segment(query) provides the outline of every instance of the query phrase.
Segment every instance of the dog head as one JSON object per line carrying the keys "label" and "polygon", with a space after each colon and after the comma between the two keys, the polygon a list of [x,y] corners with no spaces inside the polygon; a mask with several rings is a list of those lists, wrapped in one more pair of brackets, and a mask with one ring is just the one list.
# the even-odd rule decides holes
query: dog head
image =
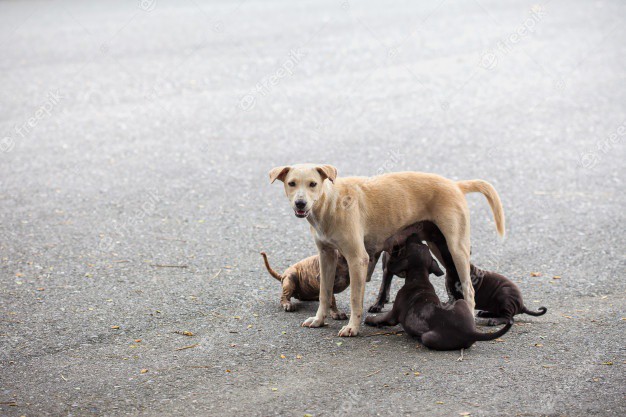
{"label": "dog head", "polygon": [[302,164],[297,165],[276,167],[271,170],[269,174],[271,184],[277,179],[284,183],[285,192],[297,217],[304,218],[308,216],[316,201],[322,196],[324,188],[323,184],[325,180],[334,182],[337,176],[337,169],[330,165]]}
{"label": "dog head", "polygon": [[[389,261],[388,266],[390,272],[396,274],[413,270],[420,270],[424,271],[427,277],[431,273],[441,277],[444,274],[436,260],[432,256],[427,246],[421,242],[417,234],[412,234],[406,241],[405,247],[403,251],[394,251]],[[408,279],[409,274],[406,275]]]}

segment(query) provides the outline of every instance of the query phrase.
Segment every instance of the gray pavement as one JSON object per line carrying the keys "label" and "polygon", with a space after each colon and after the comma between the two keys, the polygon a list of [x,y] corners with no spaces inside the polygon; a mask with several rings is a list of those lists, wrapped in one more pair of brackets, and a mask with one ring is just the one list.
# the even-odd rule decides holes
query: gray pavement
{"label": "gray pavement", "polygon": [[[315,416],[354,415],[618,415],[626,413],[625,388],[624,195],[626,115],[624,2],[485,0],[384,3],[351,1],[147,1],[67,2],[3,1],[0,9],[0,416],[66,415],[258,415]],[[306,222],[292,216],[280,185],[269,185],[266,173],[275,165],[312,161],[335,164],[341,175],[371,175],[385,171],[420,170],[458,179],[484,178],[499,190],[507,217],[507,239],[498,240],[485,198],[471,194],[473,262],[506,274],[520,285],[529,307],[548,306],[545,317],[522,317],[501,341],[478,343],[465,352],[429,352],[406,336],[375,335],[379,330],[364,328],[362,337],[341,340],[336,335],[342,323],[330,320],[327,328],[306,330],[298,325],[316,310],[316,303],[300,303],[298,312],[284,313],[279,306],[279,284],[264,271],[258,251],[266,250],[277,270],[315,252]],[[379,270],[366,288],[366,305],[372,304],[381,279]],[[337,296],[341,309],[349,310],[349,292]]]}

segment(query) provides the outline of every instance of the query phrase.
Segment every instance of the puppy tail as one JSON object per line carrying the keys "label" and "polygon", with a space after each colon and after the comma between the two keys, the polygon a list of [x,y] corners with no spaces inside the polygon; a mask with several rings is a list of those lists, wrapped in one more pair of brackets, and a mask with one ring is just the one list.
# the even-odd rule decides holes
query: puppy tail
{"label": "puppy tail", "polygon": [[497,192],[491,184],[483,180],[469,180],[465,181],[460,181],[456,183],[464,194],[475,192],[482,193],[486,198],[492,210],[498,234],[503,238],[505,235],[505,218],[501,201]]}
{"label": "puppy tail", "polygon": [[264,260],[264,261],[266,268],[270,274],[272,276],[278,280],[278,281],[282,282],[282,276],[279,274],[273,269],[271,267],[269,264],[267,256],[265,252],[260,252]]}
{"label": "puppy tail", "polygon": [[476,331],[475,330],[474,337],[476,341],[487,341],[496,339],[500,337],[509,331],[513,324],[512,318],[502,329],[493,333],[484,333]]}
{"label": "puppy tail", "polygon": [[541,307],[537,310],[539,311],[533,311],[529,310],[525,307],[523,307],[522,312],[529,315],[534,316],[539,316],[543,315],[547,312],[547,308],[545,307]]}

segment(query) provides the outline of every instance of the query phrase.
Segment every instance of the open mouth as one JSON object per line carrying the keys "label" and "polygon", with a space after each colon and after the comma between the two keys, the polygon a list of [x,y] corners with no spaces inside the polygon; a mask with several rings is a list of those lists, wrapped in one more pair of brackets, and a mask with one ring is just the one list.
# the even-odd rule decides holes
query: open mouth
{"label": "open mouth", "polygon": [[305,210],[300,210],[296,209],[295,212],[296,217],[300,218],[304,218],[308,216],[309,212]]}

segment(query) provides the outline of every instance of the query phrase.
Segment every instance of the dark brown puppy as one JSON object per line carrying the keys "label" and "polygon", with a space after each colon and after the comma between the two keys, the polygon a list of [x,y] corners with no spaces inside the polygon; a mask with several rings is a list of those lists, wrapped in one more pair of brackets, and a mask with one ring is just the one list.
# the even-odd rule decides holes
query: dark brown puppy
{"label": "dark brown puppy", "polygon": [[[453,260],[447,246],[445,238],[439,229],[433,222],[427,221],[423,221],[414,225],[420,241],[427,241],[431,250],[443,264],[447,271],[453,270],[454,277],[458,278]],[[391,253],[384,252],[382,256],[382,261],[383,273],[381,285],[377,299],[373,305],[369,307],[368,311],[372,313],[380,312],[389,301],[389,295],[392,280],[394,275],[405,278],[404,271],[397,274],[391,273],[388,268],[388,264],[391,257],[396,256],[404,249],[404,245],[394,247]],[[448,290],[448,297],[452,300],[452,294]]]}
{"label": "dark brown puppy", "polygon": [[415,337],[426,347],[436,350],[455,350],[468,348],[477,341],[492,340],[502,336],[511,328],[513,321],[508,322],[505,327],[494,333],[489,334],[477,332],[473,315],[468,303],[464,300],[458,300],[444,306],[437,296],[434,288],[429,280],[429,274],[433,273],[439,276],[444,275],[437,263],[432,257],[428,247],[422,243],[417,235],[413,235],[407,240],[404,254],[390,259],[387,266],[392,274],[406,270],[406,284],[399,290],[391,311],[378,316],[367,316],[364,324],[377,326],[384,325],[395,325],[400,323],[407,334]]}
{"label": "dark brown puppy", "polygon": [[[481,310],[477,313],[477,317],[489,318],[486,324],[492,326],[506,323],[516,315],[523,313],[535,316],[544,315],[547,310],[544,306],[537,311],[531,311],[525,307],[520,289],[517,285],[502,275],[495,272],[483,270],[470,263],[470,271],[471,281],[475,291],[476,309]],[[451,256],[448,250],[445,238],[437,226],[431,222],[421,222],[418,235],[419,239],[432,242],[434,246],[433,250],[438,250],[440,258],[446,269],[446,287],[450,300],[463,299],[459,278]],[[389,291],[393,275],[386,266],[389,261],[390,254],[383,254],[383,277],[377,301],[370,307],[369,312],[377,312],[381,310],[385,303],[389,301]]]}
{"label": "dark brown puppy", "polygon": [[[481,311],[477,312],[477,317],[485,318],[489,318],[486,324],[492,326],[506,323],[512,319],[515,315],[523,313],[535,316],[541,316],[547,312],[547,307],[540,307],[538,312],[529,310],[525,307],[520,289],[517,285],[502,275],[495,272],[483,270],[471,264],[471,281],[475,291],[476,308]],[[462,295],[460,283],[455,273],[446,273],[446,287],[452,294],[455,299],[462,299]]]}
{"label": "dark brown puppy", "polygon": [[[280,302],[285,311],[295,311],[295,307],[290,301],[292,297],[302,301],[319,301],[320,281],[320,268],[318,255],[312,256],[304,259],[286,269],[283,274],[279,274],[274,270],[270,266],[265,252],[261,252],[268,272],[282,284],[282,294]],[[345,258],[339,254],[338,259],[333,289],[333,294],[339,293],[343,291],[350,285],[349,270],[347,262]],[[347,320],[347,315],[339,310],[336,305],[334,294],[331,301],[331,317],[336,320]]]}

